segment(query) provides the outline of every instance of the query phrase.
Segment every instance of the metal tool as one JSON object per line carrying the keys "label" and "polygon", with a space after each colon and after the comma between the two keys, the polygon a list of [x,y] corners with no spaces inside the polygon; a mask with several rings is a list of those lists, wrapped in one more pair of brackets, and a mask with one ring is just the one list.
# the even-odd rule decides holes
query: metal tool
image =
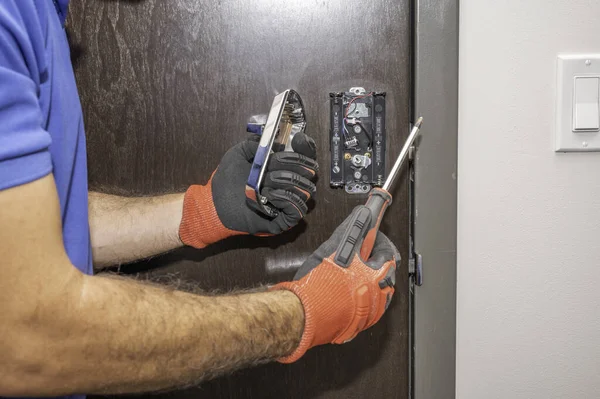
{"label": "metal tool", "polygon": [[[418,135],[423,119],[421,116],[415,124],[382,188],[375,188],[369,193],[369,197],[364,208],[360,209],[354,216],[354,220],[351,221],[336,252],[335,261],[339,266],[347,267],[353,259],[353,255],[356,249],[360,248],[360,255],[362,259],[366,260],[370,257],[380,225],[381,221],[386,210],[393,200],[389,190],[397,178],[400,169]],[[389,276],[391,280],[394,276]]]}
{"label": "metal tool", "polygon": [[254,203],[265,214],[272,217],[277,216],[277,210],[268,203],[267,198],[261,194],[262,187],[266,172],[269,159],[272,153],[280,151],[293,152],[292,141],[296,134],[305,130],[306,126],[306,119],[303,102],[298,93],[292,89],[288,89],[275,97],[265,122],[263,116],[258,117],[247,125],[247,131],[261,136],[258,148],[252,164],[245,191],[247,198]]}
{"label": "metal tool", "polygon": [[408,155],[411,147],[418,136],[423,119],[421,116],[416,122],[399,155],[397,159],[382,188],[387,191],[389,191],[396,178],[401,166]]}

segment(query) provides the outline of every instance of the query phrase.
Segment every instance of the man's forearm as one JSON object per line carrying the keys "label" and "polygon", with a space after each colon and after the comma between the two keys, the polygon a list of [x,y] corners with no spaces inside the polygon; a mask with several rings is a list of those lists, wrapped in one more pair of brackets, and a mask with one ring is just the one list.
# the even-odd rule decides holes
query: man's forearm
{"label": "man's forearm", "polygon": [[291,293],[270,292],[212,297],[190,294],[122,278],[84,275],[73,266],[64,250],[59,202],[52,174],[38,180],[0,192],[0,304],[0,396],[55,396],[74,393],[129,392],[163,389],[194,383],[207,376],[266,359],[276,358],[290,352],[298,343],[304,327],[304,312],[299,300]]}
{"label": "man's forearm", "polygon": [[62,310],[42,309],[33,324],[30,320],[20,335],[27,338],[21,343],[26,346],[36,341],[36,350],[25,364],[13,364],[23,372],[14,374],[22,383],[15,382],[18,395],[59,395],[75,393],[127,393],[159,390],[195,384],[203,379],[247,365],[288,355],[298,345],[304,325],[303,310],[299,300],[293,293],[281,291],[222,296],[201,296],[144,284],[121,278],[84,276],[79,303],[71,303]]}
{"label": "man's forearm", "polygon": [[178,233],[183,207],[183,194],[176,194],[153,197],[145,197],[133,198],[116,196],[91,192],[89,196],[89,216],[94,265],[99,267],[129,262],[159,254],[182,246]]}

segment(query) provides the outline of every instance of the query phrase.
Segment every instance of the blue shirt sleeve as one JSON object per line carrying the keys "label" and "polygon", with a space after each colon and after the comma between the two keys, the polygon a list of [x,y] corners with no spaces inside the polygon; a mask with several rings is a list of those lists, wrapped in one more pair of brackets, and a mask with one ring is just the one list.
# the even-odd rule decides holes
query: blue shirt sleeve
{"label": "blue shirt sleeve", "polygon": [[43,43],[39,25],[31,23],[37,16],[32,2],[19,0],[1,0],[0,5],[0,190],[31,182],[52,172],[52,160],[48,149],[51,143],[51,137],[43,127],[44,123],[38,95],[44,83],[44,75],[48,75],[43,64]]}

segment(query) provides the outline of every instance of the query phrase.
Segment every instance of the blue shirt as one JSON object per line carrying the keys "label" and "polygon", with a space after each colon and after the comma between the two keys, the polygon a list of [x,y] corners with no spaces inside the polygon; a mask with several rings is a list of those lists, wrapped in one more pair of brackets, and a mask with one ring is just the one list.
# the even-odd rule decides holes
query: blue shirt
{"label": "blue shirt", "polygon": [[53,173],[60,202],[64,245],[71,263],[84,273],[92,274],[92,262],[88,217],[86,148],[82,112],[70,59],[70,52],[64,28],[68,0],[0,0],[0,190],[6,189],[28,183]]}

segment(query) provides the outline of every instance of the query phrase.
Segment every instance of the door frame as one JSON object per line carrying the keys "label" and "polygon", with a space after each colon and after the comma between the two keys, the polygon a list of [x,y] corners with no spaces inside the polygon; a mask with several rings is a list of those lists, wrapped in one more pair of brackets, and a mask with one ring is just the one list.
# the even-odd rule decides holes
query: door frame
{"label": "door frame", "polygon": [[[458,78],[459,0],[415,0],[413,7],[413,39],[414,43],[413,64],[413,121],[419,116],[424,117],[421,137],[414,152],[412,164],[411,205],[411,267],[414,271],[410,289],[411,306],[410,329],[410,378],[409,397],[419,399],[455,398],[456,326],[456,288],[457,176],[458,104]],[[422,286],[415,285],[415,278],[422,278]]]}

